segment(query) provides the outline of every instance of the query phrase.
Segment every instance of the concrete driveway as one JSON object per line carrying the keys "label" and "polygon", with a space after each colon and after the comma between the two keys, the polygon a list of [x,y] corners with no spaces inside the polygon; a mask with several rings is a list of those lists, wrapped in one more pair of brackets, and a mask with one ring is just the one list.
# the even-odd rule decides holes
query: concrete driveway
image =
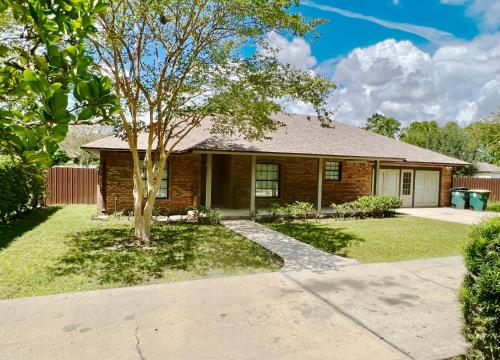
{"label": "concrete driveway", "polygon": [[500,214],[495,212],[477,212],[472,210],[456,209],[449,207],[443,207],[439,208],[403,208],[398,211],[400,213],[414,216],[446,221],[460,223],[468,225],[475,225],[487,218],[495,216],[500,216]]}
{"label": "concrete driveway", "polygon": [[357,265],[321,272],[307,270],[240,276],[165,284],[0,301],[0,359],[255,359],[440,359],[462,353],[464,345],[459,333],[460,325],[456,291],[464,270],[460,258],[442,258],[398,263]]}
{"label": "concrete driveway", "polygon": [[197,359],[367,359],[404,359],[406,356],[352,320],[281,273],[263,274],[183,282],[168,284],[96,291],[0,301],[0,359],[180,359],[184,360]]}

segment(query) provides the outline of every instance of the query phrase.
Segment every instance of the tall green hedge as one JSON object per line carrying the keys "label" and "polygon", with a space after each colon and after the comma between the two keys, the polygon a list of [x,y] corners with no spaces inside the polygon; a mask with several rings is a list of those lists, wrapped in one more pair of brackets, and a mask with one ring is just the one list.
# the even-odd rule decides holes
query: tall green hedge
{"label": "tall green hedge", "polygon": [[468,358],[479,359],[500,359],[500,217],[494,217],[475,227],[471,235],[471,240],[465,248],[465,263],[467,271],[460,294],[460,298],[465,323],[463,330],[464,335],[471,345]]}
{"label": "tall green hedge", "polygon": [[42,171],[38,168],[32,165],[25,165],[15,161],[8,157],[4,156],[0,156],[0,223],[5,223],[39,206],[43,203],[45,187],[45,180]]}

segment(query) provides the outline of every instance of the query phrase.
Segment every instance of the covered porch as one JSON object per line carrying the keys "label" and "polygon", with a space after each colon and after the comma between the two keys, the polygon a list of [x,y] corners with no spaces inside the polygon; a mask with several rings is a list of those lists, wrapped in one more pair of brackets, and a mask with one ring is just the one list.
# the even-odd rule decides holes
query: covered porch
{"label": "covered porch", "polygon": [[201,186],[201,203],[207,207],[217,209],[224,218],[243,218],[255,213],[265,215],[272,204],[283,204],[301,201],[314,204],[317,210],[326,214],[331,211],[328,205],[353,200],[361,196],[373,194],[376,190],[376,185],[373,180],[381,159],[344,158],[327,156],[304,156],[285,154],[276,154],[220,152],[203,152],[202,157]]}

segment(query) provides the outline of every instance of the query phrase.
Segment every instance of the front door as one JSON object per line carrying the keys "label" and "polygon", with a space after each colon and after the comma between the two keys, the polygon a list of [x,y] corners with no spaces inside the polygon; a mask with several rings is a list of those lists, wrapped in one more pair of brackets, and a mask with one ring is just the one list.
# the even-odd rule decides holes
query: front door
{"label": "front door", "polygon": [[421,171],[417,170],[415,173],[415,195],[414,206],[419,207],[427,207],[438,206],[439,200],[439,171]]}
{"label": "front door", "polygon": [[399,195],[399,170],[387,169],[381,169],[379,174],[378,189],[377,193],[380,195],[386,195],[398,197]]}
{"label": "front door", "polygon": [[402,207],[413,207],[413,170],[402,170],[401,175],[402,176],[401,181],[400,197],[402,201]]}

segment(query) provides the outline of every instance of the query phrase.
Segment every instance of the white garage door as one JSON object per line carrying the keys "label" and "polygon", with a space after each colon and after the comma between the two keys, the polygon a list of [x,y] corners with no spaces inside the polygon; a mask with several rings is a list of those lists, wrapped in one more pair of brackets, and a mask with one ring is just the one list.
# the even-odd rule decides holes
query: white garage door
{"label": "white garage door", "polygon": [[418,169],[415,173],[415,186],[414,207],[427,207],[438,206],[439,200],[439,171],[420,171]]}
{"label": "white garage door", "polygon": [[381,169],[379,173],[378,185],[377,187],[378,191],[376,192],[380,195],[384,195],[397,196],[399,195],[399,179],[400,171],[391,169]]}

